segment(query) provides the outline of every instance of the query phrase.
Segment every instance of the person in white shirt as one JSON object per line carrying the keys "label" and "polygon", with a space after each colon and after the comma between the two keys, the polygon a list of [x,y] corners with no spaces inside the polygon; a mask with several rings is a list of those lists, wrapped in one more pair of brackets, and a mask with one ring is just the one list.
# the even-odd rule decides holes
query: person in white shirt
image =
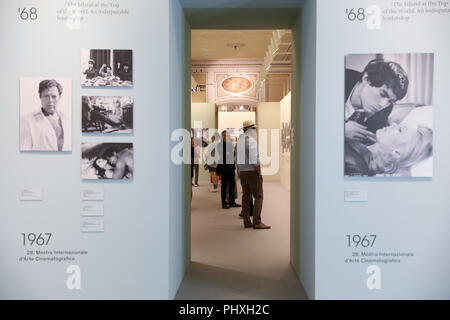
{"label": "person in white shirt", "polygon": [[65,143],[65,134],[66,120],[64,115],[58,109],[63,89],[61,85],[55,80],[44,80],[39,83],[39,95],[41,102],[39,109],[26,115],[21,118],[20,129],[20,151],[70,151],[70,146]]}
{"label": "person in white shirt", "polygon": [[[249,120],[243,122],[243,129],[244,133],[238,139],[236,152],[237,156],[237,163],[238,173],[240,178],[243,191],[242,200],[242,215],[245,228],[264,229],[268,229],[272,228],[261,221],[261,213],[263,205],[263,178],[261,173],[261,169],[256,138],[256,127],[253,121]],[[250,204],[252,200],[252,196],[255,199],[253,211],[253,222],[250,218]]]}

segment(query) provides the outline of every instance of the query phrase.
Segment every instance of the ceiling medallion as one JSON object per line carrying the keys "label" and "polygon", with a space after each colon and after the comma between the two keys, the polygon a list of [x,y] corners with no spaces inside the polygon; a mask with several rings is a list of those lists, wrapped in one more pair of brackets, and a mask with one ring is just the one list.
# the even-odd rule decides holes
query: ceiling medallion
{"label": "ceiling medallion", "polygon": [[221,81],[220,86],[225,93],[232,95],[241,95],[246,93],[250,91],[253,87],[253,82],[250,78],[243,76],[231,76],[226,78]]}

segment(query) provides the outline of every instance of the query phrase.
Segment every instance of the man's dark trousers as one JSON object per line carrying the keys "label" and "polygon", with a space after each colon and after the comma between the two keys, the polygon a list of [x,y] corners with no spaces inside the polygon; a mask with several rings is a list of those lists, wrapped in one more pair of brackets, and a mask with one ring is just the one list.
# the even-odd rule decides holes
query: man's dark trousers
{"label": "man's dark trousers", "polygon": [[234,190],[235,180],[235,174],[234,170],[235,169],[231,170],[227,168],[222,172],[221,173],[221,191],[222,205],[228,204],[227,203],[226,198],[227,200],[227,194],[229,198],[229,203],[230,205],[235,203],[235,194]]}

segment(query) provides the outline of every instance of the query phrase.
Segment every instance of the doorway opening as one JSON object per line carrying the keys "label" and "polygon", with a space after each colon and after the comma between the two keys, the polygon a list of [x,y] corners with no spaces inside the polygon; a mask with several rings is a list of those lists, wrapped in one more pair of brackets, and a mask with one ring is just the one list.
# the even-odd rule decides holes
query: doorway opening
{"label": "doorway opening", "polygon": [[[292,265],[292,239],[297,231],[291,224],[293,209],[291,195],[291,155],[293,128],[291,117],[292,58],[293,52],[292,33],[290,29],[192,29],[190,35],[191,40],[190,87],[191,94],[190,113],[192,138],[199,141],[194,152],[200,163],[193,165],[191,186],[193,195],[190,207],[190,250],[191,264],[177,295],[179,299],[302,299],[307,298]],[[243,133],[242,129],[246,120],[256,124],[258,133],[258,147],[262,168],[264,197],[261,218],[264,224],[270,225],[271,229],[261,230],[244,227],[241,207],[226,208],[225,204],[242,204],[242,188],[238,173],[234,173],[235,179],[234,195],[223,190],[213,168],[204,166],[204,155],[212,141],[212,136],[217,132],[216,138],[222,138],[222,132],[226,132],[226,138],[235,147],[238,139]],[[266,138],[260,133],[265,130]],[[197,290],[200,282],[202,290]]]}

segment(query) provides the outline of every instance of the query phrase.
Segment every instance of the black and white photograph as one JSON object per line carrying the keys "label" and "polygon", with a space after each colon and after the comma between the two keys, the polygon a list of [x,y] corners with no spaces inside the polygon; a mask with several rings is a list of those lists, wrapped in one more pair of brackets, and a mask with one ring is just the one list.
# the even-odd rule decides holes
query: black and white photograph
{"label": "black and white photograph", "polygon": [[50,77],[22,77],[20,80],[20,151],[49,151],[53,152],[64,151],[72,151],[72,78]]}
{"label": "black and white photograph", "polygon": [[129,96],[82,96],[82,133],[102,133],[106,134],[113,133],[121,134],[133,132],[133,97]]}
{"label": "black and white photograph", "polygon": [[132,50],[97,49],[83,49],[81,52],[81,85],[84,87],[129,87],[133,86],[133,79]]}
{"label": "black and white photograph", "polygon": [[345,176],[426,177],[433,177],[433,110],[432,106],[434,53],[408,53],[406,54],[347,54],[345,60],[345,98],[344,102],[345,146],[344,156],[345,160]]}
{"label": "black and white photograph", "polygon": [[92,143],[84,142],[82,145],[81,178],[84,179],[113,179],[117,180],[133,178],[133,143]]}
{"label": "black and white photograph", "polygon": [[281,141],[282,153],[290,153],[291,149],[291,131],[292,133],[291,127],[291,123],[290,121],[288,122],[282,122],[281,135]]}

